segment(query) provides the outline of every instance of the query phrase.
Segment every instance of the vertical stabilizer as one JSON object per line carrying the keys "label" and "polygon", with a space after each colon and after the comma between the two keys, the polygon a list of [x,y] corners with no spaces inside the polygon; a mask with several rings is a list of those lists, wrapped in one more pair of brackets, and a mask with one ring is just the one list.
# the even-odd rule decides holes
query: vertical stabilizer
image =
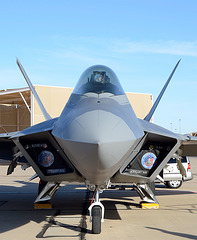
{"label": "vertical stabilizer", "polygon": [[32,92],[37,101],[38,104],[46,120],[52,119],[51,118],[51,117],[46,110],[37,93],[31,82],[26,73],[22,65],[18,59],[17,60],[17,64],[26,81]]}
{"label": "vertical stabilizer", "polygon": [[148,114],[144,119],[145,120],[149,122],[153,115],[163,95],[171,79],[174,74],[174,73],[176,70],[176,69],[178,66],[181,60],[181,58],[177,63],[169,77],[160,93],[155,102],[153,106]]}

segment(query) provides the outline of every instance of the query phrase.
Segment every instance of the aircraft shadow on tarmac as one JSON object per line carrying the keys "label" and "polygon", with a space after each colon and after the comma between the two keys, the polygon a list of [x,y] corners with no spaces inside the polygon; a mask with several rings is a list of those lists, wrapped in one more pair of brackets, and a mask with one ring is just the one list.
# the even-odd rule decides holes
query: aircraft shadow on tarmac
{"label": "aircraft shadow on tarmac", "polygon": [[176,236],[187,239],[194,239],[196,240],[197,238],[197,236],[195,235],[187,234],[178,232],[174,232],[158,228],[151,227],[147,227],[145,228],[149,229],[162,232],[163,233],[171,235]]}
{"label": "aircraft shadow on tarmac", "polygon": [[[23,186],[18,187],[10,186],[0,186],[0,225],[1,223],[0,234],[22,226],[29,223],[31,221],[38,223],[44,222],[46,224],[40,226],[40,231],[36,237],[39,238],[44,238],[44,235],[49,227],[56,226],[73,230],[74,233],[83,235],[92,232],[87,227],[87,221],[89,221],[88,210],[92,196],[92,194],[82,186],[74,185],[68,185],[62,188],[57,192],[52,201],[53,209],[34,209],[34,201],[37,195],[37,190],[38,184],[33,182],[14,181],[15,183],[19,183]],[[124,207],[124,209],[131,210],[139,207],[136,198],[139,195],[134,191],[130,189],[124,191],[116,190],[107,190],[100,196],[102,202],[105,207],[105,219],[122,220],[118,212],[117,206]],[[71,216],[81,215],[81,218],[79,226],[65,224],[55,218],[62,215]],[[193,194],[189,192],[178,190],[168,190],[162,187],[163,188],[156,188],[156,196],[163,195]],[[188,239],[194,239],[191,235]],[[165,231],[161,229],[154,229],[156,230]],[[78,200],[76,202],[76,195]]]}

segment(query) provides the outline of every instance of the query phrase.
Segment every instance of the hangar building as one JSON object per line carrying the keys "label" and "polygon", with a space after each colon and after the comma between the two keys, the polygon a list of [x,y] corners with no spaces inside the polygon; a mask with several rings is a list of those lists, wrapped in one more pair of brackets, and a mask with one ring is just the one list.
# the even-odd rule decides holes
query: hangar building
{"label": "hangar building", "polygon": [[[28,87],[23,88],[4,90],[0,90],[0,133],[19,131],[45,120],[43,115],[32,93]],[[73,88],[61,87],[46,86],[34,85],[37,92],[47,111],[52,118],[58,117],[61,113],[73,90]],[[138,118],[143,118],[147,115],[149,111],[152,106],[152,94],[130,93],[126,93],[129,100]]]}

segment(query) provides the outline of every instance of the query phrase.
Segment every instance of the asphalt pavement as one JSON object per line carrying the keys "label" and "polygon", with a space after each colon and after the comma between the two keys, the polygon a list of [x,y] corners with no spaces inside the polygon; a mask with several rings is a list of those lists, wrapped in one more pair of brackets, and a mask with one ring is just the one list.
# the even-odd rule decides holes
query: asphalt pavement
{"label": "asphalt pavement", "polygon": [[94,239],[105,240],[109,239],[118,240],[144,239],[148,240],[169,239],[197,239],[197,158],[190,158],[194,177],[193,181],[184,182],[181,188],[177,189],[168,189],[162,184],[156,184],[156,196],[160,204],[160,209],[141,209],[139,205],[140,199],[137,193],[129,187],[124,191],[116,189],[107,190],[102,193],[100,197],[102,202],[105,207],[105,220],[102,224],[102,233],[94,236],[91,232],[91,224],[89,221],[88,210],[92,195],[83,185],[69,185],[61,187],[57,192],[52,201],[53,209],[34,209],[34,201],[37,196],[38,178],[29,183],[28,178],[35,174],[31,168],[23,172],[18,166],[12,175],[6,177],[7,166],[0,166],[0,239],[3,240],[11,239],[20,240],[43,238],[51,240],[61,239],[84,240],[89,240]]}

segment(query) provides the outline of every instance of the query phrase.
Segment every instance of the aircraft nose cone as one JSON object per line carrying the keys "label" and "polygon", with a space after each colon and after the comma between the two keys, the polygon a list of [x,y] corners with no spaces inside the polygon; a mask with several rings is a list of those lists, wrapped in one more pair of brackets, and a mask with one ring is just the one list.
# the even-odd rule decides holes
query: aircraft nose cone
{"label": "aircraft nose cone", "polygon": [[102,184],[104,180],[108,179],[119,169],[130,153],[132,148],[138,140],[138,138],[142,136],[142,132],[136,131],[134,130],[136,126],[132,129],[128,126],[122,118],[110,112],[99,110],[95,110],[93,111],[87,112],[77,117],[66,126],[64,128],[58,136],[58,140],[66,153],[73,164],[84,177],[95,184]]}

